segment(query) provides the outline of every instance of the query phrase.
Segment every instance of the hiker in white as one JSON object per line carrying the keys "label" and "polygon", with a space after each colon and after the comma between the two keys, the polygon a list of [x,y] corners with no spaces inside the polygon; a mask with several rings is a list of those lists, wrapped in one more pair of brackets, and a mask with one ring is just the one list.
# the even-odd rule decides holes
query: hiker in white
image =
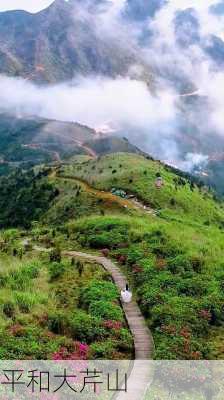
{"label": "hiker in white", "polygon": [[124,303],[130,303],[132,299],[132,293],[129,289],[128,283],[127,285],[126,283],[126,287],[125,289],[121,291],[121,298]]}

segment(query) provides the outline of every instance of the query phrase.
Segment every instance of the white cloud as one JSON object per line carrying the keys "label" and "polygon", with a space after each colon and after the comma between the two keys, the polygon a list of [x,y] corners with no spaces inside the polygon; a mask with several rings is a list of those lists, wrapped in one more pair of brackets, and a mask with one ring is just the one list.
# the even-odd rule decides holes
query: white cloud
{"label": "white cloud", "polygon": [[192,172],[195,167],[201,167],[206,166],[209,160],[209,157],[206,155],[199,153],[187,153],[187,154],[184,161],[180,162],[179,166],[184,170],[188,172]]}
{"label": "white cloud", "polygon": [[79,77],[73,84],[62,84],[53,86],[39,87],[21,79],[0,76],[0,106],[1,110],[14,112],[24,115],[37,115],[41,117],[78,122],[96,128],[108,121],[112,121],[118,130],[126,127],[138,129],[154,128],[160,124],[169,124],[175,116],[175,97],[172,92],[164,91],[159,92],[156,96],[152,96],[149,92],[146,84],[142,82],[125,78],[112,79],[100,77],[86,78]]}
{"label": "white cloud", "polygon": [[210,11],[210,7],[220,3],[220,0],[169,0],[167,4],[157,13],[154,22],[154,28],[168,41],[173,41],[174,37],[173,28],[173,20],[177,11],[183,11],[192,8],[196,11],[200,25],[201,33],[204,36],[210,34],[216,35],[222,39],[224,36],[224,16],[213,15]]}
{"label": "white cloud", "polygon": [[[208,108],[202,106],[195,114],[192,112],[196,123],[200,121],[201,125],[199,128],[206,133],[214,134],[214,132],[224,136],[223,118],[224,112],[224,73],[221,67],[215,64],[213,60],[206,54],[202,47],[206,42],[207,35],[215,35],[221,38],[224,36],[224,20],[223,16],[215,15],[210,12],[210,7],[220,2],[220,0],[211,0],[207,1],[201,0],[170,0],[156,15],[153,21],[148,21],[154,33],[154,38],[149,47],[145,49],[145,56],[149,63],[150,61],[157,71],[169,71],[173,74],[178,73],[182,78],[182,82],[186,81],[191,82],[192,86],[199,90],[199,93],[206,98]],[[181,48],[177,45],[173,22],[177,11],[184,10],[191,7],[194,8],[199,22],[200,28],[201,41],[190,46]],[[206,114],[206,120],[202,115]],[[191,33],[189,25],[189,36]],[[169,76],[165,74],[164,79]]]}
{"label": "white cloud", "polygon": [[[60,85],[44,87],[39,87],[24,80],[0,77],[0,107],[6,111],[10,110],[18,114],[33,115],[60,120],[73,121],[88,125],[98,130],[101,128],[105,131],[121,131],[139,146],[160,158],[176,163],[183,168],[191,169],[193,164],[197,164],[206,160],[206,156],[201,155],[200,144],[204,146],[208,137],[219,135],[224,137],[223,121],[224,109],[224,73],[212,61],[201,46],[205,41],[206,36],[212,34],[222,37],[224,22],[223,17],[212,14],[209,9],[211,5],[217,4],[220,0],[171,0],[160,10],[156,14],[154,19],[147,22],[154,35],[149,41],[149,45],[142,50],[137,44],[141,27],[141,23],[129,25],[130,21],[125,23],[121,16],[125,0],[113,0],[104,8],[100,8],[96,14],[89,12],[87,5],[77,1],[75,5],[75,17],[83,20],[95,28],[96,36],[102,38],[111,45],[111,40],[118,42],[119,46],[137,51],[139,64],[130,66],[130,74],[141,79],[148,66],[149,70],[154,69],[157,80],[156,85],[156,95],[150,94],[147,85],[140,81],[122,78],[111,79],[93,76],[86,78],[78,77],[76,82]],[[194,8],[199,21],[200,28],[201,42],[182,48],[178,47],[175,36],[173,21],[177,11],[184,10],[190,8]],[[198,87],[201,98],[196,105],[183,104],[184,100],[178,98],[178,93],[189,90],[194,92]],[[192,155],[191,150],[187,156],[183,154],[184,144],[176,138],[182,138],[187,135],[183,128],[184,123],[190,127],[190,139],[193,143],[192,148],[197,156]],[[178,87],[178,78],[187,86]],[[172,80],[169,76],[175,73],[179,77]],[[144,60],[143,68],[140,60]],[[201,137],[196,137],[199,131]],[[29,1],[30,6],[35,2]]]}

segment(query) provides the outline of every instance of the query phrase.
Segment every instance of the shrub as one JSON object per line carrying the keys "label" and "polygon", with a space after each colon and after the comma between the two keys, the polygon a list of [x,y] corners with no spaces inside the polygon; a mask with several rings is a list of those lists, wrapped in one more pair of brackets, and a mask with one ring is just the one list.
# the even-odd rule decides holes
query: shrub
{"label": "shrub", "polygon": [[187,296],[202,296],[206,294],[207,290],[207,282],[202,279],[204,278],[200,277],[199,277],[195,276],[197,277],[193,277],[186,279],[182,279],[179,284],[178,287],[178,292]]}
{"label": "shrub", "polygon": [[7,282],[7,276],[5,274],[1,273],[0,274],[0,288],[2,288],[6,286]]}
{"label": "shrub", "polygon": [[9,301],[9,302],[4,303],[3,306],[3,313],[4,313],[6,317],[11,318],[13,318],[15,315],[15,305],[14,303]]}
{"label": "shrub", "polygon": [[124,265],[126,263],[127,259],[128,258],[124,255],[119,255],[118,254],[117,259],[119,263]]}
{"label": "shrub", "polygon": [[19,324],[15,324],[10,327],[9,331],[12,336],[19,337],[23,337],[25,332],[25,328],[21,325]]}
{"label": "shrub", "polygon": [[119,306],[112,303],[108,301],[103,300],[99,300],[91,303],[89,308],[89,312],[93,315],[100,318],[107,319],[122,321],[123,317],[123,314],[121,309]]}
{"label": "shrub", "polygon": [[99,249],[106,248],[112,249],[116,247],[118,243],[124,241],[124,237],[122,233],[117,230],[113,230],[110,232],[95,233],[89,236],[87,240],[90,247]]}
{"label": "shrub", "polygon": [[156,305],[152,307],[151,311],[152,319],[152,323],[154,327],[160,327],[163,325],[168,325],[173,324],[180,327],[186,326],[186,327],[190,328],[193,334],[198,335],[204,334],[208,329],[208,321],[201,319],[198,315],[201,308],[198,300],[190,297],[183,296],[183,297],[172,296],[168,297],[168,295],[164,304]]}
{"label": "shrub", "polygon": [[151,308],[154,306],[161,304],[163,304],[164,300],[164,297],[161,292],[159,288],[148,284],[146,284],[141,291],[142,292],[138,294],[141,298],[141,299],[140,303],[143,311],[146,316],[149,316]]}
{"label": "shrub", "polygon": [[64,264],[58,262],[54,262],[50,264],[48,268],[49,272],[49,278],[50,282],[54,281],[58,279],[63,275],[65,271],[65,267]]}
{"label": "shrub", "polygon": [[28,265],[23,268],[22,267],[21,273],[27,275],[28,278],[32,279],[36,279],[39,275],[39,271],[40,267],[37,264],[33,263]]}
{"label": "shrub", "polygon": [[16,303],[17,303],[19,308],[22,313],[29,313],[31,309],[37,302],[37,298],[32,293],[20,292],[16,292],[14,295]]}
{"label": "shrub", "polygon": [[136,263],[143,258],[144,254],[142,250],[142,249],[135,245],[131,245],[129,248],[128,252],[128,256],[127,260],[129,264],[134,264]]}
{"label": "shrub", "polygon": [[191,262],[193,270],[197,273],[201,273],[203,268],[205,264],[205,261],[203,257],[198,255],[195,255],[191,257]]}
{"label": "shrub", "polygon": [[100,320],[94,317],[89,315],[84,311],[79,311],[77,310],[73,316],[69,319],[69,325],[71,333],[73,339],[88,343],[92,342],[97,338],[103,337],[105,334],[105,330],[101,327],[100,322]]}
{"label": "shrub", "polygon": [[192,271],[192,266],[191,261],[188,256],[184,254],[180,254],[170,258],[167,261],[168,269],[174,274],[183,273],[186,271]]}
{"label": "shrub", "polygon": [[68,329],[68,321],[67,314],[61,311],[57,311],[59,312],[52,313],[48,315],[48,326],[49,330],[56,334],[65,334],[67,329]]}
{"label": "shrub", "polygon": [[113,355],[115,344],[114,342],[108,339],[108,340],[103,342],[99,342],[95,343],[90,346],[90,353],[93,359],[97,359],[101,358],[106,359],[112,359],[113,357]]}
{"label": "shrub", "polygon": [[112,282],[104,281],[93,281],[81,292],[80,301],[81,303],[84,307],[89,308],[90,304],[95,301],[101,300],[108,301],[113,301],[117,299],[118,295],[118,294],[117,290],[115,286]]}
{"label": "shrub", "polygon": [[116,331],[121,329],[122,327],[122,323],[121,321],[107,320],[103,322],[103,326],[108,329],[112,329],[116,330]]}
{"label": "shrub", "polygon": [[50,256],[50,261],[52,262],[56,262],[60,263],[61,261],[61,252],[59,248],[55,248],[51,251]]}
{"label": "shrub", "polygon": [[31,265],[24,266],[20,269],[15,271],[10,271],[8,275],[6,277],[6,282],[5,282],[11,289],[16,290],[25,290],[32,285],[32,279],[34,279],[38,277],[39,273],[39,269],[38,265],[34,264],[29,264]]}
{"label": "shrub", "polygon": [[89,350],[89,346],[84,343],[76,342],[74,342],[73,345],[72,349],[68,349],[67,347],[60,347],[60,349],[58,351],[51,355],[51,359],[56,360],[86,360],[88,356]]}
{"label": "shrub", "polygon": [[79,260],[77,262],[77,270],[80,277],[81,277],[84,270],[84,266],[82,262]]}
{"label": "shrub", "polygon": [[131,333],[127,330],[129,329],[122,328],[119,332],[119,338],[118,347],[119,351],[123,352],[123,351],[127,352],[127,351],[131,352],[133,348],[133,339]]}
{"label": "shrub", "polygon": [[18,253],[16,248],[13,248],[12,253],[12,254],[14,257],[17,256],[17,252]]}

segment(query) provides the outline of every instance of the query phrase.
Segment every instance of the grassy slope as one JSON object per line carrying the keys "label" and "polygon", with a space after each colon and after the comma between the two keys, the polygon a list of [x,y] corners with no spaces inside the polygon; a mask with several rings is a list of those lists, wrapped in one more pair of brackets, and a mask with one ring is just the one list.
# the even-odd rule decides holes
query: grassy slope
{"label": "grassy slope", "polygon": [[[71,265],[68,260],[62,260],[60,264],[49,262],[48,256],[38,257],[29,252],[23,260],[2,253],[0,257],[0,339],[0,353],[1,359],[58,359],[88,356],[90,358],[99,358],[103,355],[108,358],[132,358],[132,339],[126,327],[122,311],[118,302],[118,293],[110,278],[101,267],[89,263]],[[79,353],[80,343],[88,345],[86,355]],[[111,329],[110,320],[119,319],[119,325]],[[107,303],[107,309],[98,301],[99,297]],[[16,246],[15,239],[10,243]],[[10,254],[10,246],[8,250]]]}
{"label": "grassy slope", "polygon": [[[158,211],[157,216],[147,215],[142,211],[120,210],[117,217],[107,209],[106,215],[95,215],[100,213],[92,210],[93,217],[85,217],[69,225],[70,240],[92,249],[108,248],[112,256],[116,256],[135,284],[139,301],[153,331],[156,342],[157,358],[223,358],[223,351],[220,345],[220,334],[223,324],[222,310],[223,304],[223,252],[224,248],[223,229],[224,214],[222,205],[214,201],[212,194],[196,187],[192,188],[188,182],[177,182],[178,177],[159,163],[135,155],[125,154],[116,154],[102,157],[98,160],[87,160],[64,167],[60,174],[84,180],[96,188],[109,191],[113,187],[124,189],[131,194],[135,194],[138,198]],[[158,172],[162,175],[165,185],[161,190],[155,189],[155,177]],[[84,199],[87,194],[83,191]]]}
{"label": "grassy slope", "polygon": [[[212,194],[193,186],[159,163],[136,155],[119,153],[93,159],[86,157],[74,157],[70,165],[62,166],[57,173],[52,172],[48,179],[53,188],[57,188],[58,197],[53,198],[40,222],[33,225],[33,229],[25,234],[31,236],[36,242],[44,245],[53,244],[71,250],[84,247],[91,253],[108,247],[111,258],[116,258],[136,289],[136,295],[155,338],[157,358],[223,358],[223,348],[220,341],[223,330],[223,296],[224,266],[223,253],[224,249],[223,234],[224,213],[222,204],[214,201]],[[113,187],[126,190],[130,194],[135,194],[142,203],[151,206],[157,215],[148,214],[143,208],[134,207],[129,201],[112,196],[109,192]],[[96,344],[93,355],[105,357],[116,355],[118,345],[113,346],[114,338],[107,339],[104,335],[100,343]],[[159,190],[155,188],[155,177],[158,172],[162,175],[164,182],[163,188]],[[61,277],[57,284],[65,284]],[[16,242],[12,245],[18,248],[20,244]],[[70,311],[66,309],[65,314],[70,316]],[[79,279],[74,275],[74,283]],[[6,238],[7,246],[11,243]],[[52,289],[47,286],[46,292]]]}
{"label": "grassy slope", "polygon": [[[98,189],[109,190],[113,187],[121,188],[133,194],[136,194],[138,198],[156,209],[162,209],[162,216],[176,218],[182,220],[188,220],[192,222],[207,223],[208,221],[217,224],[224,223],[224,216],[223,207],[213,201],[212,196],[206,193],[203,193],[196,188],[192,191],[188,183],[184,186],[175,184],[176,175],[168,170],[159,162],[148,160],[141,156],[130,154],[119,153],[102,157],[98,160],[88,160],[81,164],[75,164],[65,167],[65,174],[72,175],[85,180]],[[156,173],[160,173],[164,179],[165,185],[163,190],[158,190],[155,186],[155,179]],[[176,202],[172,206],[172,200]]]}

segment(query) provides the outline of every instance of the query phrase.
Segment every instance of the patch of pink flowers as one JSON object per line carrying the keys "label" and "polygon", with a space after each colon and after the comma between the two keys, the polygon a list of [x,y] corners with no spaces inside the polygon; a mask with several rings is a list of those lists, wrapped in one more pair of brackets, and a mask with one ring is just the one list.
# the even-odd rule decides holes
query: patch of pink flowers
{"label": "patch of pink flowers", "polygon": [[108,321],[104,321],[103,325],[105,328],[118,330],[122,328],[122,323],[120,321],[106,320]]}
{"label": "patch of pink flowers", "polygon": [[74,345],[74,349],[69,351],[66,347],[62,347],[56,352],[52,355],[52,359],[56,361],[59,360],[86,360],[88,357],[89,350],[89,346],[86,344],[79,342],[74,342],[73,347]]}

